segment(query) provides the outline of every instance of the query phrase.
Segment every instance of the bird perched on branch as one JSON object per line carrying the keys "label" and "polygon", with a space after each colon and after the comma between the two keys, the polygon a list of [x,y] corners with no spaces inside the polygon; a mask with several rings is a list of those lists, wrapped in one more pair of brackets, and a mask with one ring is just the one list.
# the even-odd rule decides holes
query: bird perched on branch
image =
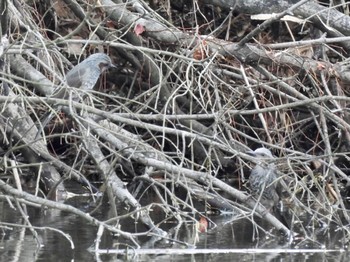
{"label": "bird perched on branch", "polygon": [[52,96],[53,98],[68,99],[69,93],[69,87],[79,88],[80,89],[86,91],[92,90],[94,87],[101,74],[107,70],[112,67],[116,67],[112,62],[109,56],[103,53],[97,53],[90,56],[86,59],[71,69],[67,74],[65,78],[68,88],[64,87],[60,87],[54,91]]}
{"label": "bird perched on branch", "polygon": [[[75,101],[80,100],[78,99],[84,95],[80,95],[72,88],[78,88],[81,90],[88,91],[93,89],[101,74],[105,71],[112,67],[116,67],[112,62],[109,56],[103,53],[97,53],[92,55],[71,69],[67,74],[65,78],[68,87],[64,87],[60,86],[58,89],[53,92],[52,98],[64,99],[68,99],[70,98]],[[51,111],[50,114],[43,119],[42,126],[43,129],[55,114]],[[39,130],[38,134],[41,132]]]}
{"label": "bird perched on branch", "polygon": [[66,75],[66,79],[68,86],[73,87],[80,88],[84,90],[92,90],[96,83],[99,78],[100,74],[112,67],[116,67],[114,66],[109,56],[103,53],[97,53],[90,56],[86,59],[71,69]]}
{"label": "bird perched on branch", "polygon": [[291,228],[291,220],[289,215],[283,207],[284,206],[281,200],[283,189],[281,182],[278,177],[274,163],[274,159],[275,159],[270,150],[263,148],[259,148],[254,151],[248,152],[249,155],[256,157],[258,162],[252,170],[249,178],[249,182],[252,196],[257,200],[265,207],[267,212],[271,212],[272,214],[289,229]]}
{"label": "bird perched on branch", "polygon": [[252,170],[249,178],[249,182],[252,195],[268,210],[270,210],[278,204],[280,198],[277,192],[276,187],[276,181],[277,177],[274,163],[272,162],[274,157],[269,149],[263,148],[259,148],[254,151],[248,152],[248,154],[257,158],[258,162]]}

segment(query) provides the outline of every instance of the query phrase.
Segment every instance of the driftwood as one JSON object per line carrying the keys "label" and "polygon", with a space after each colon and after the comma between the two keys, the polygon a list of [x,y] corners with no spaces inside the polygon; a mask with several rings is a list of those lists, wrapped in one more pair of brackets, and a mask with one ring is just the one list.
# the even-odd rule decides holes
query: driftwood
{"label": "driftwood", "polygon": [[[82,212],[23,192],[15,183],[15,173],[26,173],[26,179],[42,180],[42,196],[61,201],[67,194],[64,183],[65,179],[74,179],[94,193],[98,191],[93,182],[102,181],[116,220],[118,219],[116,202],[120,202],[155,235],[164,236],[161,225],[155,225],[149,215],[153,202],[145,206],[140,204],[144,191],[150,188],[157,197],[164,213],[181,222],[190,210],[195,221],[198,214],[205,215],[196,203],[204,202],[219,210],[234,212],[239,217],[246,217],[255,223],[254,215],[258,214],[286,235],[292,235],[292,231],[303,232],[305,212],[321,224],[327,223],[348,224],[350,220],[344,197],[347,193],[350,143],[349,98],[347,88],[350,78],[347,60],[349,50],[349,17],[337,10],[324,7],[312,1],[271,1],[263,4],[259,1],[179,1],[167,7],[156,1],[133,1],[133,6],[122,1],[100,0],[89,5],[70,0],[44,1],[39,0],[30,2],[15,0],[1,3],[6,11],[1,14],[2,27],[1,46],[2,85],[0,121],[0,166],[7,176],[0,180],[0,191],[11,199],[21,199],[28,205],[38,204],[76,213],[84,217]],[[254,200],[245,186],[250,170],[249,163],[257,161],[244,152],[262,146],[269,148],[276,155],[281,184],[284,188],[284,201],[289,207],[287,218],[295,222],[287,227]],[[93,92],[82,102],[55,99],[50,96],[56,87],[65,83],[64,74],[78,61],[94,52],[107,52],[118,68],[103,76]],[[45,112],[54,110],[56,104],[65,105],[65,112],[56,112],[56,118],[40,133],[41,117]],[[138,246],[136,236],[86,216],[89,221],[112,232],[121,234]],[[270,15],[264,20],[256,20],[252,15],[263,13]],[[187,192],[186,197],[177,193],[176,186]],[[287,14],[299,20],[283,21]],[[89,174],[98,174],[93,179]]]}

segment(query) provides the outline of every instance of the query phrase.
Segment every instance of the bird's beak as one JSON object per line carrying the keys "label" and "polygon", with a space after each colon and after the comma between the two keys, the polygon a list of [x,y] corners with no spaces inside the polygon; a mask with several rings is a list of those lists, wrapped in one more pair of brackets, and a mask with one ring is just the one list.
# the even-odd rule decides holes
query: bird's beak
{"label": "bird's beak", "polygon": [[111,63],[109,67],[109,69],[114,68],[118,68],[118,66],[112,63]]}
{"label": "bird's beak", "polygon": [[255,157],[256,155],[254,151],[249,151],[245,153],[249,155]]}

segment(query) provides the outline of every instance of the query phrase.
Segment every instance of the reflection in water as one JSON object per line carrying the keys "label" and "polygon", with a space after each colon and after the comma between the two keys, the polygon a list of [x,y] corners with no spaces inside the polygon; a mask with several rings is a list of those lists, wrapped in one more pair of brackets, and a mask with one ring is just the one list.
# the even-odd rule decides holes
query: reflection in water
{"label": "reflection in water", "polygon": [[[131,259],[133,261],[218,261],[219,256],[221,262],[226,261],[304,261],[306,257],[312,261],[324,261],[335,260],[340,261],[346,256],[347,252],[327,253],[286,253],[281,251],[296,246],[300,248],[317,248],[338,249],[343,248],[346,244],[340,230],[327,230],[327,235],[322,232],[317,232],[317,239],[298,239],[292,244],[286,243],[283,237],[279,238],[269,236],[254,228],[251,222],[246,219],[234,219],[231,215],[210,216],[211,221],[207,233],[199,233],[193,221],[179,225],[171,223],[163,223],[162,228],[169,231],[169,239],[164,239],[144,237],[139,238],[142,248],[170,248],[187,249],[192,247],[183,245],[186,241],[198,249],[241,249],[241,253],[218,254],[214,252],[210,254],[182,255],[167,255],[161,254],[155,255],[143,254]],[[28,207],[28,215],[33,226],[41,228],[37,230],[43,245],[38,249],[36,242],[28,229],[15,227],[11,230],[3,227],[3,234],[0,243],[0,261],[99,261],[115,261],[118,257],[125,260],[124,256],[113,254],[95,255],[87,250],[94,245],[97,229],[94,225],[88,224],[79,217],[68,213],[49,209],[41,209]],[[0,222],[22,224],[23,222],[17,211],[11,209],[5,201],[0,201]],[[124,240],[105,232],[101,240],[100,249],[125,249]],[[72,205],[85,208],[87,212],[93,208],[88,205],[92,200],[86,197],[78,197],[68,200]],[[143,226],[129,221],[122,221],[121,226],[125,231],[136,232],[144,232]],[[108,218],[109,206],[106,204],[94,215],[103,220]],[[246,250],[252,248],[276,250],[268,253],[253,253]],[[59,232],[50,230],[50,227],[70,236],[74,246],[73,250],[70,241]],[[154,208],[152,215],[156,222],[162,218],[157,218],[157,213]],[[177,238],[178,242],[168,240]],[[265,223],[257,219],[258,224]]]}

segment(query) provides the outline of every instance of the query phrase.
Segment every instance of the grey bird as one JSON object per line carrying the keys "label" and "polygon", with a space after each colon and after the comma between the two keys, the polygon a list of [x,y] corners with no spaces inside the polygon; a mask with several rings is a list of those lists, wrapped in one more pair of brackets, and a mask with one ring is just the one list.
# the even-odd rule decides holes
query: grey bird
{"label": "grey bird", "polygon": [[[112,67],[116,67],[112,62],[109,56],[103,53],[97,53],[90,56],[86,59],[71,69],[67,74],[65,78],[68,87],[80,88],[82,90],[87,91],[92,90],[96,83],[102,73]],[[58,87],[53,93],[52,98],[68,99],[70,90],[64,87]],[[74,98],[76,99],[76,95]]]}
{"label": "grey bird", "polygon": [[86,59],[71,69],[66,75],[66,79],[68,86],[73,87],[80,88],[84,90],[92,90],[96,83],[99,78],[100,74],[112,67],[116,67],[114,66],[109,56],[103,53],[97,53],[90,56]]}
{"label": "grey bird", "polygon": [[248,152],[247,153],[257,158],[258,163],[252,170],[249,178],[249,182],[252,196],[255,198],[269,211],[278,204],[280,198],[278,194],[276,189],[277,185],[277,178],[275,166],[273,162],[274,157],[271,152],[271,151],[265,148],[259,148],[254,151]]}
{"label": "grey bird", "polygon": [[[93,89],[101,74],[105,71],[112,67],[116,67],[112,62],[109,56],[103,53],[97,53],[92,55],[71,69],[67,74],[65,78],[68,88],[60,86],[53,93],[52,98],[68,99],[70,98],[75,101],[79,100],[79,97],[83,97],[82,93],[80,95],[72,88],[78,88],[84,91],[88,91]],[[52,112],[47,116],[46,116],[42,122],[41,128],[45,127],[55,114]],[[42,131],[40,130],[38,134]]]}

